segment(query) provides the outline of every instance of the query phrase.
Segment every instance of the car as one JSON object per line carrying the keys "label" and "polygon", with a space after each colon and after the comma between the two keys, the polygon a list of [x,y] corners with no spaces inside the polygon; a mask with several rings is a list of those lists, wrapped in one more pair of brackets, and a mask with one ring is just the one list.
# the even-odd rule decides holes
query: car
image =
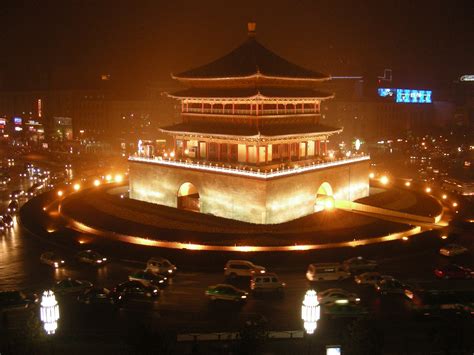
{"label": "car", "polygon": [[14,222],[13,217],[9,214],[4,214],[1,219],[2,219],[3,224],[5,227],[6,228],[12,228],[14,226]]}
{"label": "car", "polygon": [[448,265],[436,268],[434,271],[435,276],[439,278],[450,279],[469,279],[473,277],[474,273],[471,269],[467,268],[454,264],[448,264]]}
{"label": "car", "polygon": [[376,261],[366,259],[360,256],[356,257],[354,257],[346,260],[343,262],[343,266],[344,270],[353,274],[355,273],[375,270],[378,266]]}
{"label": "car", "polygon": [[245,260],[229,260],[226,264],[224,268],[224,275],[229,278],[244,277],[250,277],[255,274],[262,274],[266,273],[266,269],[262,266],[256,265],[249,261]]}
{"label": "car", "polygon": [[103,256],[97,252],[92,250],[85,250],[76,254],[76,259],[78,262],[85,263],[93,265],[103,265],[107,262],[107,258]]}
{"label": "car", "polygon": [[394,278],[388,275],[381,275],[380,273],[376,272],[365,272],[354,277],[354,281],[359,284],[370,284],[375,285],[378,281],[383,280],[392,279]]}
{"label": "car", "polygon": [[36,193],[42,188],[43,188],[43,185],[38,183],[35,183],[27,190],[26,195],[27,197],[31,197],[35,196]]}
{"label": "car", "polygon": [[308,266],[306,274],[306,278],[310,281],[319,281],[342,280],[350,277],[350,273],[344,270],[342,265],[338,263],[313,263]]}
{"label": "car", "polygon": [[147,262],[146,269],[144,270],[157,274],[163,274],[172,275],[176,273],[177,269],[178,268],[174,265],[167,259],[160,257],[151,257]]}
{"label": "car", "polygon": [[275,292],[282,293],[286,285],[284,282],[280,281],[279,277],[274,273],[267,273],[263,274],[253,274],[251,278],[250,284],[250,288],[253,293],[268,292]]}
{"label": "car", "polygon": [[205,295],[212,301],[220,300],[227,301],[240,302],[244,302],[247,300],[248,294],[246,291],[239,289],[232,285],[226,284],[216,284],[218,285],[209,286],[205,292]]}
{"label": "car", "polygon": [[85,289],[92,288],[93,284],[90,281],[71,279],[73,278],[67,278],[56,282],[52,289],[56,294],[61,295],[76,294],[84,291]]}
{"label": "car", "polygon": [[463,254],[468,252],[469,251],[466,247],[456,244],[448,244],[440,248],[439,252],[441,255],[449,257]]}
{"label": "car", "polygon": [[320,304],[322,305],[335,303],[339,304],[358,303],[361,301],[357,294],[348,291],[340,288],[331,288],[317,293],[317,297]]}
{"label": "car", "polygon": [[20,291],[2,291],[0,294],[0,312],[27,308],[32,305],[36,302],[36,297],[29,297],[24,293]]}
{"label": "car", "polygon": [[128,276],[129,281],[138,281],[142,283],[146,286],[153,285],[160,287],[165,287],[168,283],[168,278],[165,276],[161,274],[156,274],[149,271],[144,270],[140,270]]}
{"label": "car", "polygon": [[86,289],[77,297],[77,302],[89,305],[90,304],[110,304],[114,303],[111,292],[106,288],[100,288],[95,287]]}
{"label": "car", "polygon": [[18,211],[19,207],[18,201],[14,200],[10,202],[7,208],[7,211],[10,213],[16,213]]}
{"label": "car", "polygon": [[414,292],[409,305],[415,316],[444,318],[461,317],[471,317],[470,307],[474,299],[474,294],[470,291],[438,290],[419,290]]}
{"label": "car", "polygon": [[55,268],[59,268],[60,267],[65,266],[65,260],[61,257],[53,252],[43,252],[40,257],[40,261],[41,263],[49,265]]}
{"label": "car", "polygon": [[9,196],[10,198],[10,199],[14,200],[19,198],[24,195],[24,191],[22,190],[15,190],[11,192]]}
{"label": "car", "polygon": [[160,291],[158,287],[153,285],[145,286],[142,282],[136,281],[126,281],[116,286],[112,291],[112,295],[114,302],[118,303],[133,300],[153,300],[159,297]]}
{"label": "car", "polygon": [[382,279],[378,281],[374,284],[375,290],[381,294],[381,295],[394,294],[404,294],[406,289],[407,289],[407,286],[398,280],[393,278],[391,279]]}
{"label": "car", "polygon": [[29,172],[26,170],[24,171],[23,171],[19,173],[19,177],[24,178],[28,177],[29,176]]}
{"label": "car", "polygon": [[359,305],[350,303],[344,303],[340,304],[336,303],[332,303],[326,305],[321,308],[321,312],[323,317],[332,318],[353,318],[362,317],[368,315],[367,309]]}

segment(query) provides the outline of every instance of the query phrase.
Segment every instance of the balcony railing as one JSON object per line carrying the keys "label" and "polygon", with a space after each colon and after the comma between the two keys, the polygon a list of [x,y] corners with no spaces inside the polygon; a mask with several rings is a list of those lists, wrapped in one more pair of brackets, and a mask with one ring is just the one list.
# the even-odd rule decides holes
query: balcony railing
{"label": "balcony railing", "polygon": [[157,164],[160,165],[186,168],[204,171],[209,171],[256,178],[263,179],[268,179],[311,171],[321,169],[359,162],[369,160],[371,156],[363,154],[339,159],[333,159],[322,162],[314,162],[299,165],[295,165],[274,169],[268,169],[255,167],[239,166],[233,166],[221,163],[205,162],[196,162],[188,160],[177,160],[160,157],[151,158],[138,156],[130,156],[128,161],[133,161]]}
{"label": "balcony railing", "polygon": [[206,114],[225,115],[247,115],[254,116],[277,115],[304,114],[319,114],[319,111],[314,109],[278,109],[280,110],[272,109],[267,109],[259,110],[257,115],[256,110],[242,109],[214,109],[204,108],[206,109],[198,108],[186,108],[181,112],[185,114],[190,113]]}

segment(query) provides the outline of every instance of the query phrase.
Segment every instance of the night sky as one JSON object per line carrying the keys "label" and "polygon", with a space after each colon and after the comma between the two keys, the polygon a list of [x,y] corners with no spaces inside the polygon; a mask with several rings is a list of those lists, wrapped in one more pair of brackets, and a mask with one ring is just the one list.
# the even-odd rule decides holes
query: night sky
{"label": "night sky", "polygon": [[231,50],[247,38],[246,25],[249,20],[257,21],[257,37],[264,45],[290,60],[309,68],[335,75],[379,74],[385,68],[392,68],[396,82],[420,86],[435,86],[455,80],[461,74],[474,73],[474,1],[331,1],[170,1],[94,1],[90,0],[36,1],[2,0],[0,7],[0,61],[3,88],[35,86],[39,79],[58,72],[82,78],[99,73],[110,73],[114,79],[122,79],[140,85],[169,85],[171,72],[179,72],[205,63]]}

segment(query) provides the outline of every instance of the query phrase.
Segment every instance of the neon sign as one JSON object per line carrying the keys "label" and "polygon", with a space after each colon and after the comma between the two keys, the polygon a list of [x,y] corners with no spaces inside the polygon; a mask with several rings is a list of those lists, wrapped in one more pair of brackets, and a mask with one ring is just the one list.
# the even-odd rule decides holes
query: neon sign
{"label": "neon sign", "polygon": [[471,75],[467,74],[469,75],[464,75],[460,77],[460,81],[474,81],[474,76],[472,73]]}
{"label": "neon sign", "polygon": [[395,103],[432,103],[432,90],[420,90],[404,89],[382,88],[378,88],[378,95],[381,97],[391,97],[395,98]]}

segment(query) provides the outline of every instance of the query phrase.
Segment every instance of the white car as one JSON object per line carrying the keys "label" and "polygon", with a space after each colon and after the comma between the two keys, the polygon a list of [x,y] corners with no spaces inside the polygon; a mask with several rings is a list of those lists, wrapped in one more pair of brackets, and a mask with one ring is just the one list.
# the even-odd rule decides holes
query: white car
{"label": "white car", "polygon": [[441,255],[449,257],[452,256],[460,255],[468,252],[469,250],[463,246],[456,244],[448,244],[441,248],[440,248],[439,252]]}
{"label": "white car", "polygon": [[145,271],[151,272],[157,274],[172,275],[176,273],[177,267],[168,260],[164,258],[160,257],[151,257],[147,262],[146,270]]}
{"label": "white car", "polygon": [[360,299],[357,294],[348,292],[349,291],[339,288],[332,288],[317,293],[317,297],[320,304],[324,305],[325,304],[334,304],[332,303],[338,304],[359,303]]}
{"label": "white car", "polygon": [[254,274],[251,278],[250,284],[250,288],[255,294],[259,292],[277,292],[281,293],[287,285],[280,280],[278,276],[274,273],[265,273],[263,274]]}
{"label": "white car", "polygon": [[378,282],[382,280],[388,280],[393,279],[393,277],[388,275],[381,275],[380,273],[376,272],[367,272],[355,276],[354,279],[356,283],[361,284],[369,284],[374,285]]}
{"label": "white car", "polygon": [[224,268],[224,275],[229,278],[242,277],[250,277],[256,274],[266,274],[266,269],[262,266],[256,265],[249,261],[245,260],[229,260],[226,264]]}

